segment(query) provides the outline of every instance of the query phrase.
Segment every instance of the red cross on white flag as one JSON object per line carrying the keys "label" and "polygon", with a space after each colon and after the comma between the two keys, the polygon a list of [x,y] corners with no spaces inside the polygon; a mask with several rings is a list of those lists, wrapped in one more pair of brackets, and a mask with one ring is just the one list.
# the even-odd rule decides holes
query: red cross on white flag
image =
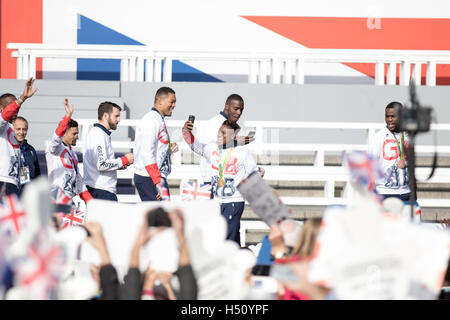
{"label": "red cross on white flag", "polygon": [[6,230],[12,234],[10,235],[17,235],[21,232],[25,219],[25,212],[21,204],[16,195],[8,195],[3,198],[3,203],[0,207],[0,227],[2,230]]}
{"label": "red cross on white flag", "polygon": [[28,298],[41,300],[44,299],[53,299],[57,298],[57,293],[60,277],[64,270],[65,264],[65,257],[63,249],[50,241],[45,231],[41,231],[33,242],[28,246],[26,258],[19,263],[16,270],[19,285],[28,289]]}

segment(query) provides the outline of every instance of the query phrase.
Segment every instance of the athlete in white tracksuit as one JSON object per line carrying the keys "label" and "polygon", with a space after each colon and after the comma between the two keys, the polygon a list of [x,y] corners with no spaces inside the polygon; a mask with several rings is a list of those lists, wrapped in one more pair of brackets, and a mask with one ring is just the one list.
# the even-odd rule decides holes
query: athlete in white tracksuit
{"label": "athlete in white tracksuit", "polygon": [[385,198],[390,197],[397,197],[404,201],[409,201],[410,192],[409,183],[409,178],[407,166],[406,150],[409,145],[408,136],[406,132],[401,132],[397,130],[397,124],[394,107],[397,102],[393,102],[388,105],[385,110],[385,115],[386,127],[378,131],[368,142],[368,153],[376,157],[381,165],[384,175],[382,178],[375,181],[375,186],[376,192]]}
{"label": "athlete in white tracksuit", "polygon": [[94,124],[87,135],[84,147],[83,161],[84,181],[90,193],[95,199],[99,199],[117,201],[117,170],[125,168],[133,162],[133,155],[130,153],[116,159],[111,143],[111,130],[115,130],[120,120],[120,115],[121,107],[112,102],[106,101],[100,104],[98,110],[98,116],[99,122]]}
{"label": "athlete in white tracksuit", "polygon": [[[217,139],[217,133],[224,121],[228,119],[228,117],[225,112],[222,111],[217,115],[209,119],[205,124],[202,131],[201,137],[197,137],[198,141],[204,144],[216,143]],[[202,177],[204,183],[211,183],[211,174],[210,169],[211,165],[205,157],[201,157],[199,162],[200,164],[200,169]]]}
{"label": "athlete in white tracksuit", "polygon": [[163,87],[157,90],[155,97],[155,105],[139,122],[136,128],[134,155],[134,168],[135,170],[134,181],[140,197],[142,201],[169,200],[170,195],[167,183],[167,178],[171,171],[171,165],[170,156],[172,152],[176,152],[178,147],[176,143],[171,143],[165,122],[165,117],[171,116],[176,104],[175,92],[171,88]]}
{"label": "athlete in white tracksuit", "polygon": [[48,173],[48,177],[52,194],[60,190],[70,199],[77,195],[87,203],[92,198],[85,185],[78,166],[78,159],[76,154],[72,148],[78,138],[78,124],[70,118],[73,112],[73,106],[68,106],[68,100],[65,99],[66,114],[59,124],[53,135],[49,144],[46,149],[46,157]]}
{"label": "athlete in white tracksuit", "polygon": [[[207,120],[203,127],[202,134],[196,138],[203,144],[216,143],[217,139],[217,132],[223,124],[226,119],[232,124],[237,126],[237,122],[240,118],[244,109],[244,100],[239,94],[231,94],[226,98],[224,109],[217,115]],[[204,183],[211,183],[211,174],[210,169],[211,165],[205,157],[200,157],[200,167],[202,178]],[[253,141],[253,137],[242,137],[235,137],[239,141],[239,145],[247,144]]]}
{"label": "athlete in white tracksuit", "polygon": [[245,205],[245,200],[237,189],[237,185],[244,179],[254,172],[258,171],[257,165],[248,149],[244,146],[238,146],[236,140],[233,126],[226,121],[223,124],[216,135],[217,139],[215,143],[204,144],[196,140],[192,133],[192,122],[187,121],[183,129],[183,137],[193,151],[206,159],[210,163],[211,181],[214,198],[221,203],[221,213],[227,222],[227,239],[232,240],[240,244],[240,221]]}
{"label": "athlete in white tracksuit", "polygon": [[18,113],[20,108],[24,101],[34,95],[37,90],[32,88],[34,81],[31,77],[26,83],[25,88],[18,100],[13,94],[5,94],[0,97],[0,108],[1,112],[0,117],[0,197],[5,194],[19,194],[20,180],[21,171],[20,164],[20,149],[19,144],[16,139],[13,127],[9,122]]}

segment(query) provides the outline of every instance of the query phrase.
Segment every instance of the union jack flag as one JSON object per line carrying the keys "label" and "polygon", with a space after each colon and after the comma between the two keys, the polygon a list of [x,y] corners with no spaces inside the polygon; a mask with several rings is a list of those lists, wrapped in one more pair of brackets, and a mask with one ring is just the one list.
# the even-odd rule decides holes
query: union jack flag
{"label": "union jack flag", "polygon": [[180,189],[181,196],[181,200],[184,201],[192,200],[209,199],[211,198],[211,184],[200,184],[196,181],[194,182],[183,182]]}
{"label": "union jack flag", "polygon": [[85,219],[85,212],[80,211],[76,209],[72,209],[71,213],[68,215],[66,214],[62,216],[61,227],[63,230],[67,227],[72,226],[83,224]]}
{"label": "union jack flag", "polygon": [[166,180],[162,179],[162,181],[157,185],[157,189],[162,198],[161,201],[170,201],[170,194],[168,185]]}
{"label": "union jack flag", "polygon": [[25,221],[25,212],[22,205],[17,196],[13,194],[14,195],[8,195],[3,198],[2,205],[0,205],[0,229],[3,230],[13,236],[20,234]]}
{"label": "union jack flag", "polygon": [[35,241],[31,242],[27,249],[27,257],[19,262],[16,269],[18,284],[27,289],[29,299],[38,300],[53,299],[57,299],[57,293],[60,277],[66,267],[65,262],[65,253],[62,247],[53,244],[49,239],[45,231],[41,230],[38,234]]}

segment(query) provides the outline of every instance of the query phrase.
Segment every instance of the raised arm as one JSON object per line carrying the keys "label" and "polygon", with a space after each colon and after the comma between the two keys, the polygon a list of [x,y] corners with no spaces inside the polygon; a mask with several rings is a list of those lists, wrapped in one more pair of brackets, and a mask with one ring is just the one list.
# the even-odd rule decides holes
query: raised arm
{"label": "raised arm", "polygon": [[179,279],[180,287],[177,299],[182,300],[196,300],[198,295],[198,287],[196,278],[192,268],[189,253],[187,242],[184,233],[185,225],[183,212],[178,209],[175,209],[169,212],[169,216],[172,226],[175,230],[180,249],[179,256],[179,263],[177,271],[175,273]]}
{"label": "raised arm", "polygon": [[97,222],[87,222],[83,224],[84,228],[88,231],[88,235],[87,240],[98,252],[100,256],[100,268],[99,273],[100,281],[100,285],[102,292],[102,300],[117,300],[119,297],[119,289],[120,285],[117,274],[116,270],[112,264],[106,242],[103,235],[103,231],[101,225]]}
{"label": "raised arm", "polygon": [[62,141],[62,137],[63,137],[68,127],[69,122],[74,111],[74,107],[73,104],[69,106],[68,100],[66,97],[64,100],[64,106],[66,113],[66,114],[60,122],[53,135],[49,145],[47,151],[53,154],[55,154],[57,151],[58,146],[60,145]]}
{"label": "raised arm", "polygon": [[142,247],[155,235],[166,228],[164,227],[149,228],[148,223],[148,215],[152,212],[148,212],[144,217],[141,227],[132,249],[130,259],[128,272],[124,278],[124,283],[121,289],[121,298],[125,300],[139,300],[142,294],[141,289],[142,284],[141,273],[139,269],[140,260],[139,258]]}
{"label": "raised arm", "polygon": [[200,142],[196,139],[192,133],[193,125],[192,121],[187,120],[189,121],[186,121],[182,130],[183,137],[187,144],[188,144],[192,151],[199,155],[204,157],[210,161],[210,157],[207,151],[207,145]]}
{"label": "raised arm", "polygon": [[0,130],[3,130],[6,126],[6,125],[19,111],[20,106],[37,91],[37,88],[33,89],[32,87],[34,83],[35,79],[31,78],[26,82],[24,90],[20,97],[13,102],[7,106],[1,111],[0,122]]}

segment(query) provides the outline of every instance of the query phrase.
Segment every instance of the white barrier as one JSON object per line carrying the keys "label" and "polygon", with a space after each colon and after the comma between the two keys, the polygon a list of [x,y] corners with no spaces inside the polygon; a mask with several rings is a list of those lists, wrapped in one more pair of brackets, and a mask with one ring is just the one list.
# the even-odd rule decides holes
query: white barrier
{"label": "white barrier", "polygon": [[[12,56],[17,58],[17,79],[26,79],[36,75],[36,58],[65,59],[87,58],[94,59],[121,59],[121,81],[172,82],[172,60],[193,61],[243,61],[248,63],[248,83],[266,83],[268,77],[270,83],[275,84],[283,83],[288,84],[304,84],[305,65],[309,63],[375,63],[375,85],[396,85],[396,80],[398,76],[400,85],[408,85],[410,77],[414,79],[416,84],[421,85],[421,66],[426,64],[426,86],[436,86],[436,65],[441,64],[450,64],[450,51],[400,50],[322,49],[310,49],[306,48],[293,52],[266,51],[266,52],[218,50],[199,49],[194,51],[181,50],[177,48],[156,48],[151,46],[85,45],[58,46],[45,44],[21,43],[7,43],[7,49],[13,49]],[[399,64],[399,75],[395,73]],[[387,65],[387,74],[385,74],[385,65]]]}

